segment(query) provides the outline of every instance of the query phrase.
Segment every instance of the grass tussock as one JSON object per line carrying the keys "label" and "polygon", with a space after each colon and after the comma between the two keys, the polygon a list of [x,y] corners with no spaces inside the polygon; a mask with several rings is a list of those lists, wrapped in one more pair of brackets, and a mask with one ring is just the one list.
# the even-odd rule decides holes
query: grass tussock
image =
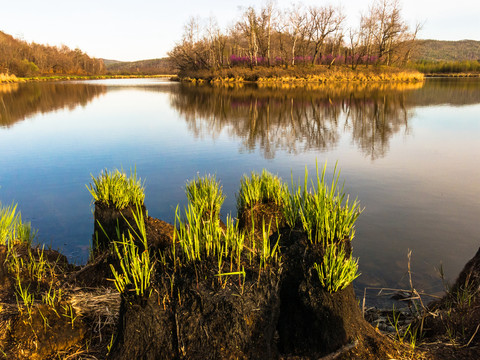
{"label": "grass tussock", "polygon": [[144,191],[144,185],[140,178],[137,178],[136,170],[130,172],[130,176],[127,177],[126,173],[117,169],[111,172],[105,169],[96,179],[92,174],[93,185],[91,184],[87,187],[95,202],[98,202],[108,206],[113,205],[116,209],[121,210],[132,205],[143,205],[145,196]]}
{"label": "grass tussock", "polygon": [[[154,264],[152,263],[147,242],[147,237],[144,217],[141,208],[137,205],[136,209],[133,213],[134,218],[138,232],[134,232],[133,225],[127,235],[123,234],[119,234],[119,240],[113,242],[114,251],[120,263],[120,269],[118,270],[111,264],[109,265],[114,276],[114,282],[118,291],[123,294],[126,291],[134,291],[137,296],[145,296],[150,288],[151,276],[153,272]],[[136,242],[136,238],[140,241],[144,250],[140,253]]]}
{"label": "grass tussock", "polygon": [[288,225],[294,227],[299,220],[311,243],[321,243],[325,245],[341,241],[345,239],[353,239],[355,232],[354,224],[362,210],[357,199],[350,201],[349,196],[345,194],[343,184],[340,188],[338,184],[340,173],[335,166],[330,186],[325,182],[326,162],[320,175],[317,163],[316,169],[316,179],[311,181],[311,187],[308,183],[309,178],[307,169],[306,168],[303,187],[292,182],[292,187],[288,196],[285,197],[286,203],[284,210]]}
{"label": "grass tussock", "polygon": [[[214,259],[217,268],[215,272],[221,282],[227,276],[237,275],[244,279],[245,275],[244,265],[250,264],[254,261],[258,261],[261,268],[265,268],[271,263],[279,259],[279,250],[278,245],[270,246],[268,231],[262,241],[266,243],[264,251],[255,251],[261,248],[260,244],[250,247],[245,246],[245,233],[239,230],[238,223],[230,216],[226,216],[226,224],[222,224],[219,218],[220,208],[224,198],[220,186],[213,177],[205,176],[196,179],[188,183],[186,192],[189,202],[186,207],[183,216],[177,207],[175,217],[174,244],[172,250],[175,261],[175,267],[188,263],[197,264]],[[207,194],[211,200],[204,203],[197,201],[200,193]],[[176,253],[175,243],[179,245],[180,253]],[[204,208],[215,209],[212,211],[204,211]],[[203,185],[209,190],[200,190]]]}
{"label": "grass tussock", "polygon": [[197,178],[187,182],[186,187],[186,193],[188,201],[194,208],[197,213],[213,214],[215,217],[219,217],[220,209],[225,199],[225,197],[222,192],[222,188],[216,180],[216,177],[211,175],[207,175],[203,177],[198,176]]}
{"label": "grass tussock", "polygon": [[250,208],[259,203],[265,203],[272,202],[279,206],[282,204],[288,189],[279,176],[272,174],[264,169],[261,174],[254,172],[251,173],[250,178],[246,175],[243,176],[240,182],[240,188],[239,193],[237,196],[237,210],[239,211],[248,207]]}
{"label": "grass tussock", "polygon": [[315,263],[314,266],[321,284],[326,290],[332,293],[342,290],[352,283],[360,274],[358,271],[358,259],[354,259],[351,254],[348,257],[345,250],[342,245],[333,244],[329,244],[325,249],[323,260],[320,264]]}

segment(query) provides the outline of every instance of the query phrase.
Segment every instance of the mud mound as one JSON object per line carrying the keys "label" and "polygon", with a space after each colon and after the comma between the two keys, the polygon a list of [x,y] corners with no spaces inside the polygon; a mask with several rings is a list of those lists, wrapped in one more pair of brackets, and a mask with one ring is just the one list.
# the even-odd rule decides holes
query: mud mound
{"label": "mud mound", "polygon": [[279,335],[279,349],[285,358],[297,358],[314,359],[345,349],[345,354],[355,355],[355,358],[385,358],[387,353],[393,353],[393,345],[390,341],[379,334],[363,318],[352,285],[331,294],[321,286],[317,273],[313,270],[313,264],[323,257],[323,250],[321,246],[309,243],[305,234],[299,229],[283,229],[281,236],[283,246],[284,270],[285,275],[282,282],[280,295],[281,303],[280,317],[277,327]]}
{"label": "mud mound", "polygon": [[[138,231],[133,214],[136,212],[136,207],[132,205],[122,210],[119,210],[112,206],[109,206],[101,202],[95,202],[94,219],[94,229],[93,238],[94,250],[101,252],[109,247],[110,242],[118,239],[117,228],[118,227],[120,234],[126,234],[130,231]],[[141,209],[144,218],[146,218],[146,208],[142,204]]]}
{"label": "mud mound", "polygon": [[145,219],[147,234],[147,238],[149,246],[153,247],[154,249],[163,250],[172,245],[173,238],[174,226],[170,224],[158,219],[149,216]]}
{"label": "mud mound", "polygon": [[[454,343],[463,347],[470,346],[470,350],[463,350],[463,352],[474,351],[480,352],[480,350],[475,350],[475,347],[480,345],[480,333],[479,329],[480,319],[480,248],[474,257],[467,263],[454,284],[444,297],[440,300],[429,305],[429,315],[433,314],[435,316],[428,316],[425,320],[424,328],[426,337],[444,342]],[[438,348],[433,351],[439,352]]]}
{"label": "mud mound", "polygon": [[8,353],[10,358],[23,359],[45,359],[80,343],[83,339],[87,329],[81,320],[73,320],[64,316],[65,310],[60,306],[54,308],[44,305],[38,305],[32,312],[31,316],[24,313],[19,314],[15,321],[13,322]]}
{"label": "mud mound", "polygon": [[222,282],[212,273],[205,272],[197,263],[197,268],[187,266],[175,275],[175,282],[172,289],[167,275],[159,273],[159,282],[148,299],[124,298],[120,314],[120,332],[111,356],[112,359],[168,359],[177,358],[200,359],[272,359],[278,356],[275,343],[276,324],[279,313],[279,303],[278,290],[280,275],[278,269],[258,277],[258,273],[248,269],[244,284],[238,276],[232,276]]}

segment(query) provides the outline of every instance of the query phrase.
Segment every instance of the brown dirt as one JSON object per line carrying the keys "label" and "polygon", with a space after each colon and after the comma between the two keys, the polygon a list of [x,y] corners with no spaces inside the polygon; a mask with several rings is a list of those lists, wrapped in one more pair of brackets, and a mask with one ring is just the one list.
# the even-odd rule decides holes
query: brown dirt
{"label": "brown dirt", "polygon": [[[127,235],[128,232],[138,232],[133,214],[136,210],[132,205],[122,210],[119,210],[112,206],[108,206],[101,202],[95,202],[94,219],[94,230],[93,237],[94,251],[101,252],[109,247],[110,242],[118,239],[116,228],[118,226],[120,233]],[[144,218],[146,218],[146,209],[143,204],[141,208]]]}

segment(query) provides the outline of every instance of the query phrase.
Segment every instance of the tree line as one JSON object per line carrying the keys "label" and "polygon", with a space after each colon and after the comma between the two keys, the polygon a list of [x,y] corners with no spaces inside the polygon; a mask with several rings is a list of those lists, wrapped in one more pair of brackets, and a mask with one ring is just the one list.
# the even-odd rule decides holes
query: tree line
{"label": "tree line", "polygon": [[16,39],[10,35],[0,32],[0,73],[14,74],[17,76],[24,77],[42,75],[96,75],[105,73],[105,68],[102,60],[89,57],[87,54],[78,49],[73,50],[64,45],[60,47],[37,44]]}
{"label": "tree line", "polygon": [[251,7],[245,8],[231,26],[224,31],[220,29],[215,18],[211,17],[206,21],[193,17],[185,24],[183,37],[168,54],[180,70],[214,69],[222,67],[239,65],[252,67],[261,65],[266,66],[280,65],[284,66],[305,65],[328,65],[347,64],[354,69],[359,65],[402,65],[409,61],[417,34],[422,26],[418,24],[411,30],[402,16],[399,0],[375,0],[361,16],[357,27],[347,27],[345,14],[341,8],[330,5],[318,5],[306,7],[300,4],[293,4],[287,9],[277,8],[273,1],[267,2],[258,9]]}

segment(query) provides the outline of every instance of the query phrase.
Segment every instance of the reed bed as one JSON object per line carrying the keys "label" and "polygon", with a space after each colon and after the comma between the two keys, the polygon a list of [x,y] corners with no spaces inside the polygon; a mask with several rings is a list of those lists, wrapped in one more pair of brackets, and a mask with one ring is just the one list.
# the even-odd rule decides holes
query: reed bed
{"label": "reed bed", "polygon": [[256,82],[260,84],[267,83],[293,83],[300,84],[334,82],[414,82],[423,81],[425,75],[415,70],[398,68],[383,66],[370,66],[372,67],[360,66],[354,70],[347,66],[340,65],[331,67],[323,65],[318,65],[314,66],[296,66],[287,68],[282,66],[268,67],[259,66],[252,69],[245,67],[235,67],[227,69],[205,70],[201,70],[179,73],[180,80],[199,84],[208,83],[218,85],[226,85],[245,82]]}
{"label": "reed bed", "polygon": [[10,83],[19,81],[19,80],[14,74],[10,74],[0,73],[0,83]]}

